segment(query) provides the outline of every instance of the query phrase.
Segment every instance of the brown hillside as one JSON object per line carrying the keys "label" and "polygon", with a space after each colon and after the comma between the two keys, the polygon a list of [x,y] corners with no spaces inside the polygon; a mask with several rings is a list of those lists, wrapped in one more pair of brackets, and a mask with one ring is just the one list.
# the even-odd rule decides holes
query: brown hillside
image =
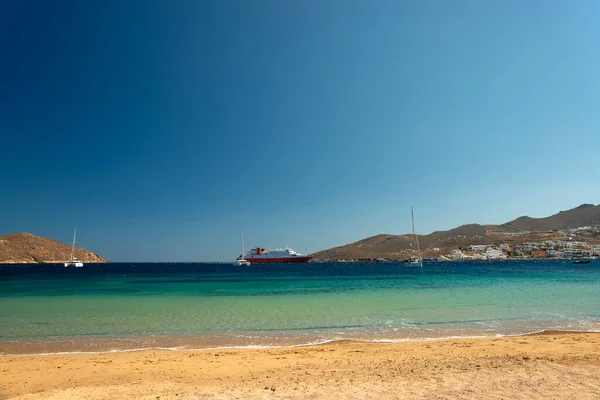
{"label": "brown hillside", "polygon": [[[26,233],[17,233],[0,236],[0,263],[62,263],[69,260],[71,256],[71,246],[59,242],[54,240]],[[86,263],[102,263],[107,262],[105,259],[87,250],[75,247],[75,257]]]}
{"label": "brown hillside", "polygon": [[[506,243],[511,247],[529,241],[559,240],[557,234],[548,231],[574,228],[591,225],[600,225],[600,206],[585,204],[571,210],[561,212],[546,218],[539,218],[521,217],[502,225],[485,225],[473,224],[463,225],[447,231],[436,231],[428,235],[418,235],[420,246],[424,257],[436,257],[449,252],[453,249],[464,248],[472,244],[495,244]],[[416,247],[413,236],[409,234],[399,235],[380,234],[346,245],[318,252],[312,255],[315,261],[326,260],[354,260],[368,258],[385,258],[393,260],[404,260],[416,254]],[[531,231],[532,233],[524,235],[512,236],[507,233],[516,231]],[[594,236],[581,236],[581,240],[596,242],[598,238]]]}

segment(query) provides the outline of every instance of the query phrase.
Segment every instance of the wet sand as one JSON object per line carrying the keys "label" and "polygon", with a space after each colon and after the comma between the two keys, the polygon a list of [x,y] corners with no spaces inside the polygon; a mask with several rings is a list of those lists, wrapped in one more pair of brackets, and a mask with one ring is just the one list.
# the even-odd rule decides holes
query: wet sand
{"label": "wet sand", "polygon": [[0,357],[0,399],[239,399],[362,399],[366,398],[389,399],[600,399],[600,333],[545,332],[527,336],[474,339],[456,339],[403,343],[365,343],[345,341],[313,346],[275,349],[170,350],[149,350],[117,353],[7,356]]}

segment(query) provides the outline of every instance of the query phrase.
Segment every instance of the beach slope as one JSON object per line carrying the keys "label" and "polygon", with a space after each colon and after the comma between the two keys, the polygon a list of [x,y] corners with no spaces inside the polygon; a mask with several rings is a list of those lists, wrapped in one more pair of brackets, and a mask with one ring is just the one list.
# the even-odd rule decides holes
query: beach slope
{"label": "beach slope", "polygon": [[474,339],[451,339],[404,343],[364,343],[343,341],[304,347],[267,349],[178,350],[148,350],[121,353],[0,356],[0,399],[188,399],[361,399],[365,398],[392,399],[600,399],[600,333],[546,332],[527,336]]}

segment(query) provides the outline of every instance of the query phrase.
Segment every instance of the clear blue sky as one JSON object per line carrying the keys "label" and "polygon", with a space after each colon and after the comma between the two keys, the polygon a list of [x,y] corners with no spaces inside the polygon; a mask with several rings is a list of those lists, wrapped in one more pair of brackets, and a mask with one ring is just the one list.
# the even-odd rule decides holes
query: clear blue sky
{"label": "clear blue sky", "polygon": [[79,244],[114,261],[190,261],[233,260],[239,253],[239,230],[244,228],[247,246],[290,246],[299,251],[318,251],[380,233],[404,233],[410,231],[410,206],[414,204],[418,231],[424,233],[468,223],[502,223],[521,215],[541,217],[585,203],[600,203],[600,1],[161,1],[72,1],[4,1],[0,6],[0,234],[25,231],[69,243],[73,227],[78,227]]}

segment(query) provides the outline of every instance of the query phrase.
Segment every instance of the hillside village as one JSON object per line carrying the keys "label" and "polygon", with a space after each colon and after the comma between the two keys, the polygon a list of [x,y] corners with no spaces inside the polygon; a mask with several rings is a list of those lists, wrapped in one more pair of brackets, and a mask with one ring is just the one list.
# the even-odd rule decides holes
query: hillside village
{"label": "hillside village", "polygon": [[523,235],[548,234],[554,234],[563,240],[546,240],[541,242],[529,241],[521,244],[511,245],[507,243],[484,245],[486,244],[471,244],[466,249],[453,249],[450,254],[438,256],[438,260],[493,260],[515,258],[563,258],[567,259],[576,258],[581,258],[600,257],[600,242],[596,241],[593,244],[586,241],[574,240],[575,237],[585,236],[589,236],[593,238],[600,236],[600,226],[588,227],[570,229],[566,231],[550,232],[533,232],[529,231],[516,233],[506,233],[507,236],[516,237]]}

